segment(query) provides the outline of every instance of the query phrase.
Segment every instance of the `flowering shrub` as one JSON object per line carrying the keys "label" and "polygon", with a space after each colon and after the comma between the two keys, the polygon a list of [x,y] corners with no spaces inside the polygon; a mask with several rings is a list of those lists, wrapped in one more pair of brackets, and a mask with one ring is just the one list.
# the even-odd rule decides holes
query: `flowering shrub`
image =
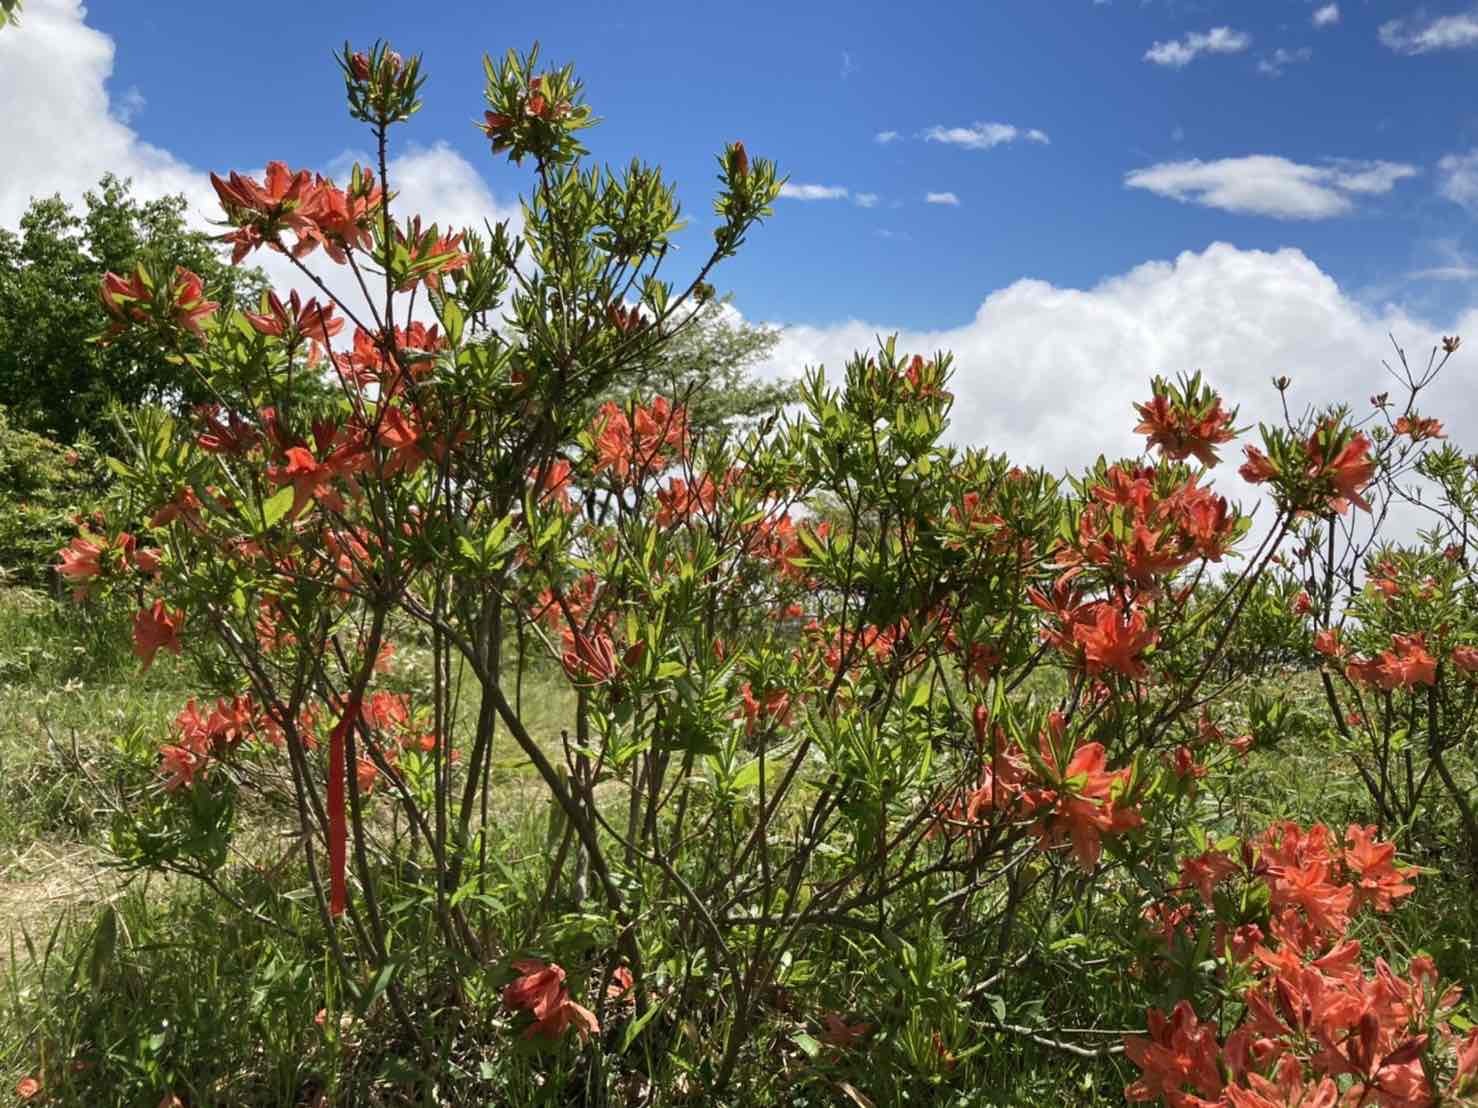
{"label": "flowering shrub", "polygon": [[[1447,337],[1420,372],[1411,369],[1403,353],[1399,363],[1406,396],[1398,403],[1385,393],[1372,397],[1365,430],[1338,449],[1366,486],[1363,496],[1344,489],[1326,512],[1311,511],[1296,523],[1297,539],[1281,572],[1290,587],[1292,616],[1319,667],[1329,723],[1369,791],[1373,818],[1430,849],[1443,866],[1478,867],[1478,778],[1475,774],[1474,665],[1478,625],[1471,599],[1470,565],[1476,491],[1474,462],[1447,441],[1440,421],[1417,413],[1417,401],[1461,343]],[[1390,544],[1380,525],[1392,512],[1403,512],[1426,527],[1414,543]],[[1374,517],[1365,530],[1346,525],[1338,515],[1342,502],[1364,504]],[[1320,425],[1308,442],[1327,434]]]}
{"label": "flowering shrub", "polygon": [[[836,934],[937,1002],[914,1006],[904,1033],[911,1065],[948,1069],[965,1049],[934,945],[974,932],[1017,938],[1020,906],[1040,879],[1096,884],[1149,872],[1210,777],[1290,729],[1285,713],[1253,700],[1246,729],[1224,730],[1205,705],[1234,684],[1225,667],[1237,628],[1302,515],[1366,504],[1370,440],[1335,414],[1304,435],[1269,430],[1242,473],[1273,488],[1276,516],[1265,541],[1232,571],[1249,519],[1209,482],[1208,469],[1236,436],[1235,414],[1200,377],[1154,383],[1138,414],[1148,451],[1062,482],[987,452],[947,447],[950,360],[881,348],[804,378],[795,411],[730,431],[690,413],[688,398],[632,390],[714,293],[707,279],[768,213],[780,187],[774,166],[734,142],[721,153],[713,252],[681,286],[664,279],[678,207],[659,171],[636,161],[620,175],[582,170],[579,132],[594,123],[574,74],[515,54],[488,64],[484,131],[494,152],[534,171],[521,228],[451,231],[393,212],[387,135],[420,107],[420,62],[381,47],[340,56],[351,114],[371,127],[379,157],[344,185],[272,162],[264,178],[213,177],[237,261],[265,248],[283,253],[318,295],[270,293],[255,313],[211,306],[187,273],[138,273],[103,284],[110,315],[197,366],[219,400],[185,419],[140,412],[119,506],[142,532],[88,531],[61,557],[76,590],[139,589],[133,640],[142,663],[188,647],[221,659],[219,700],[186,704],[160,752],[158,824],[134,839],[136,859],[207,875],[223,862],[239,792],[294,812],[305,871],[332,959],[346,981],[377,980],[411,1042],[410,988],[472,1006],[492,982],[530,1040],[618,1044],[702,1025],[704,1093],[721,1096],[766,1015],[808,984],[798,944]],[[1286,828],[1252,849],[1248,866],[1306,875],[1272,880],[1265,932],[1297,954],[1365,897],[1380,907],[1405,891],[1367,837],[1294,864]],[[486,892],[497,828],[495,745],[511,741],[551,804],[549,851],[537,858],[530,936]],[[569,695],[569,729],[537,734],[519,692],[530,666],[554,675]],[[831,1013],[818,1019],[836,1052],[852,1050],[872,1022]],[[1393,648],[1393,673],[1424,673],[1415,639]],[[339,297],[308,263],[333,264],[361,296]],[[425,874],[410,902],[386,900],[406,872]],[[407,689],[396,659],[410,656],[429,676]],[[1334,866],[1353,875],[1324,905]]]}

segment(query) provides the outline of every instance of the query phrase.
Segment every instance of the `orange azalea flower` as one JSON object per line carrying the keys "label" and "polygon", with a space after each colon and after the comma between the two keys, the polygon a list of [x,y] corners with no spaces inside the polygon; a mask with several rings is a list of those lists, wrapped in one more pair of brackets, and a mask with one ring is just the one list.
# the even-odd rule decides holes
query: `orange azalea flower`
{"label": "orange azalea flower", "polygon": [[1347,845],[1343,855],[1344,864],[1355,876],[1355,907],[1370,903],[1379,913],[1392,910],[1395,901],[1414,892],[1414,886],[1407,882],[1404,871],[1395,865],[1395,843],[1376,841],[1377,829],[1372,826],[1361,827],[1353,824],[1347,828],[1346,837]]}
{"label": "orange azalea flower", "polygon": [[179,631],[184,619],[184,612],[171,612],[165,606],[163,600],[156,600],[152,608],[140,610],[135,616],[133,625],[134,653],[143,660],[143,669],[147,670],[151,666],[155,656],[160,649],[165,649],[179,656],[183,647],[179,638]]}
{"label": "orange azalea flower", "polygon": [[1239,469],[1240,476],[1250,484],[1263,484],[1279,474],[1279,468],[1268,456],[1255,446],[1245,444],[1244,449],[1245,461]]}
{"label": "orange azalea flower", "polygon": [[[315,186],[313,175],[304,169],[292,174],[280,160],[268,163],[263,184],[233,171],[225,180],[213,173],[209,176],[228,218],[243,225],[221,239],[233,244],[232,265],[237,264],[251,251],[264,244],[278,250],[284,250],[275,240],[276,225],[296,231],[299,239],[292,252],[295,257],[307,255],[317,244],[313,223],[300,212],[313,197]],[[264,236],[260,223],[265,224],[270,233]]]}
{"label": "orange azalea flower", "polygon": [[1392,636],[1392,649],[1384,651],[1375,659],[1351,659],[1346,666],[1346,677],[1353,682],[1362,683],[1388,690],[1434,684],[1436,677],[1436,661],[1426,649],[1424,635],[1418,633],[1406,635],[1398,634]]}
{"label": "orange azalea flower", "polygon": [[322,244],[329,257],[339,264],[346,264],[348,248],[368,249],[372,242],[371,231],[372,217],[383,201],[383,190],[374,184],[374,173],[359,168],[358,188],[348,191],[338,189],[320,176],[317,180],[317,188],[309,204],[305,205],[304,216],[311,220],[310,239]]}
{"label": "orange azalea flower", "polygon": [[191,487],[181,486],[174,498],[158,508],[148,522],[150,527],[165,527],[179,519],[189,528],[198,530],[201,526],[201,503]]}
{"label": "orange azalea flower", "polygon": [[774,689],[767,692],[762,700],[756,698],[748,681],[741,686],[742,713],[746,721],[746,734],[753,734],[764,720],[768,720],[775,726],[784,726],[789,723],[791,715],[791,704],[789,691],[782,689]]}
{"label": "orange azalea flower", "polygon": [[610,638],[602,633],[590,636],[578,632],[573,635],[572,647],[564,653],[562,661],[567,674],[573,681],[600,684],[611,681],[616,675],[617,669],[613,645]]}
{"label": "orange azalea flower", "polygon": [[1478,647],[1470,645],[1461,645],[1453,648],[1451,655],[1451,659],[1454,666],[1463,673],[1470,674],[1478,673]]}
{"label": "orange azalea flower", "polygon": [[414,216],[403,231],[396,231],[398,241],[407,248],[412,264],[423,259],[443,257],[441,262],[402,283],[399,291],[409,291],[418,285],[440,290],[444,275],[466,268],[471,257],[461,249],[463,233],[433,235],[434,227],[423,233],[419,216]]}
{"label": "orange azalea flower", "polygon": [[24,1101],[33,1099],[41,1094],[42,1086],[36,1077],[28,1075],[20,1079],[17,1083],[15,1090],[17,1097]]}
{"label": "orange azalea flower", "polygon": [[596,454],[595,473],[609,468],[617,478],[624,478],[629,471],[632,439],[630,424],[624,412],[614,402],[607,402],[600,407],[596,418],[595,433]]}
{"label": "orange azalea flower", "polygon": [[504,1004],[511,1009],[531,1011],[539,1019],[558,1002],[559,994],[564,991],[565,972],[559,965],[544,963],[536,959],[526,959],[513,962],[513,967],[521,976],[505,987],[502,996]]}
{"label": "orange azalea flower", "polygon": [[292,520],[311,502],[317,502],[330,511],[341,512],[345,506],[343,498],[333,484],[336,478],[345,477],[357,465],[359,458],[358,451],[347,447],[331,454],[321,462],[305,446],[291,446],[285,452],[286,464],[268,468],[268,479],[279,485],[293,485],[294,499],[286,518]]}
{"label": "orange azalea flower", "polygon": [[1450,1087],[1450,1094],[1454,1097],[1478,1093],[1478,1027],[1469,1031],[1458,1047],[1456,1072]]}
{"label": "orange azalea flower", "polygon": [[665,528],[677,524],[686,524],[695,512],[708,515],[714,512],[717,500],[718,490],[711,477],[705,474],[702,478],[691,485],[681,478],[672,478],[666,489],[657,491],[657,497],[660,507],[656,520],[658,526]]}
{"label": "orange azalea flower", "polygon": [[615,1000],[624,997],[634,988],[634,979],[630,969],[624,966],[618,966],[612,971],[611,980],[607,988],[607,998]]}
{"label": "orange azalea flower", "polygon": [[535,1021],[523,1032],[526,1038],[539,1035],[557,1039],[573,1026],[582,1039],[599,1032],[599,1025],[594,1014],[573,1000],[565,987],[565,971],[557,964],[548,964],[536,959],[524,959],[513,962],[513,968],[522,975],[505,987],[502,996],[505,1006],[516,1011],[528,1011]]}
{"label": "orange azalea flower", "polygon": [[341,332],[345,321],[335,317],[335,307],[332,303],[321,305],[315,297],[304,304],[295,289],[285,304],[272,290],[266,294],[266,310],[261,313],[242,312],[254,330],[269,337],[300,336],[326,347],[329,339]]}
{"label": "orange azalea flower", "polygon": [[171,290],[172,321],[200,338],[203,334],[201,323],[212,316],[218,306],[218,302],[205,300],[202,279],[192,271],[179,267],[176,271],[174,284]]}
{"label": "orange azalea flower", "polygon": [[1324,860],[1314,860],[1301,865],[1291,863],[1273,866],[1269,883],[1274,911],[1287,906],[1301,908],[1314,928],[1327,933],[1342,933],[1346,927],[1353,906],[1354,890],[1349,887],[1336,884],[1332,877],[1332,863]]}
{"label": "orange azalea flower", "polygon": [[1131,1102],[1165,1099],[1172,1104],[1188,1103],[1181,1090],[1189,1084],[1204,1098],[1216,1098],[1223,1092],[1223,1082],[1218,1063],[1220,1049],[1214,1024],[1202,1024],[1188,1001],[1178,1003],[1168,1019],[1158,1008],[1149,1010],[1149,1036],[1129,1036],[1124,1041],[1125,1054],[1142,1072],[1140,1078],[1125,1089],[1125,1099]]}
{"label": "orange azalea flower", "polygon": [[1214,887],[1222,881],[1238,872],[1240,867],[1232,857],[1219,850],[1209,850],[1198,856],[1182,858],[1180,869],[1181,886],[1194,887],[1207,905],[1212,903]]}
{"label": "orange azalea flower", "polygon": [[260,214],[268,214],[300,199],[311,190],[312,176],[307,170],[302,170],[293,175],[281,161],[271,161],[267,166],[264,183],[260,184],[251,178],[232,171],[226,180],[214,173],[210,174],[211,181],[223,206],[230,212],[238,210]]}
{"label": "orange azalea flower", "polygon": [[216,405],[200,405],[195,410],[195,416],[205,427],[196,437],[196,444],[207,453],[238,455],[247,452],[260,441],[260,433],[235,412],[227,413],[226,422],[222,423],[220,407]]}
{"label": "orange azalea flower", "polygon": [[[114,323],[102,338],[104,342],[124,332],[131,324],[148,322],[152,316],[146,305],[159,302],[141,263],[127,279],[109,271],[105,273],[99,289],[101,304]],[[171,322],[198,337],[203,335],[202,323],[216,311],[219,303],[205,300],[202,280],[198,275],[183,267],[177,267],[166,292],[168,317]]]}
{"label": "orange azalea flower", "polygon": [[1090,623],[1077,623],[1073,629],[1074,640],[1082,649],[1088,673],[1095,675],[1107,670],[1135,680],[1141,680],[1148,676],[1148,670],[1140,659],[1143,652],[1157,640],[1157,633],[1146,625],[1144,613],[1135,608],[1126,619],[1117,604],[1101,601],[1095,607]]}
{"label": "orange azalea flower", "polygon": [[404,473],[412,473],[430,457],[421,444],[422,431],[415,420],[414,414],[409,414],[400,407],[387,407],[379,414],[378,429],[373,431],[373,441],[391,452],[384,466],[384,473],[388,476]]}
{"label": "orange azalea flower", "polygon": [[1408,435],[1414,443],[1429,439],[1441,439],[1446,437],[1441,421],[1435,418],[1424,418],[1417,415],[1403,416],[1398,418],[1394,426],[1395,433]]}
{"label": "orange azalea flower", "polygon": [[1313,642],[1314,648],[1319,654],[1332,658],[1340,656],[1343,652],[1343,648],[1339,638],[1339,630],[1326,628],[1316,631]]}
{"label": "orange azalea flower", "polygon": [[59,552],[61,561],[56,568],[58,573],[74,586],[73,598],[79,600],[85,598],[90,581],[101,573],[101,557],[106,547],[103,543],[84,534],[75,538]]}
{"label": "orange azalea flower", "polygon": [[1232,539],[1237,516],[1226,498],[1192,484],[1188,485],[1177,494],[1178,522],[1181,529],[1190,540],[1197,555],[1217,561],[1224,555]]}
{"label": "orange azalea flower", "polygon": [[568,510],[572,507],[571,496],[571,484],[572,465],[567,459],[556,458],[547,465],[541,482],[537,470],[530,472],[529,476],[530,480],[537,482],[536,489],[539,500],[546,503],[552,500],[562,509]]}
{"label": "orange azalea flower", "polygon": [[1101,852],[1101,838],[1104,833],[1117,833],[1140,825],[1143,819],[1135,809],[1119,807],[1119,794],[1128,782],[1131,772],[1128,768],[1112,771],[1106,770],[1106,752],[1101,743],[1091,742],[1080,746],[1059,774],[1055,748],[1065,724],[1061,716],[1055,713],[1049,719],[1049,727],[1040,737],[1041,758],[1048,771],[1047,780],[1051,787],[1029,790],[1024,796],[1024,809],[1038,818],[1034,830],[1049,843],[1070,841],[1075,859],[1086,869],[1097,863]]}
{"label": "orange azalea flower", "polygon": [[1343,515],[1351,503],[1368,512],[1372,506],[1360,493],[1375,475],[1376,463],[1370,456],[1371,442],[1363,433],[1357,432],[1332,460],[1325,462],[1320,458],[1313,439],[1308,444],[1312,470],[1329,479],[1335,488],[1336,494],[1329,507]]}
{"label": "orange azalea flower", "polygon": [[1178,461],[1194,455],[1203,466],[1214,466],[1219,459],[1215,447],[1235,439],[1232,427],[1234,415],[1223,410],[1220,398],[1216,397],[1202,413],[1194,412],[1187,406],[1172,403],[1171,397],[1161,391],[1148,402],[1134,406],[1142,421],[1135,427],[1135,433],[1147,436],[1149,447],[1159,447],[1165,457]]}
{"label": "orange azalea flower", "polygon": [[[365,795],[372,792],[379,779],[380,771],[372,759],[367,756],[361,756],[356,760],[355,773],[355,779],[358,790]],[[388,761],[394,749],[385,752]]]}
{"label": "orange azalea flower", "polygon": [[1340,1096],[1339,1088],[1331,1078],[1326,1076],[1313,1083],[1305,1084],[1299,1065],[1290,1055],[1283,1060],[1291,1065],[1280,1064],[1278,1081],[1271,1081],[1254,1072],[1247,1075],[1248,1089],[1229,1085],[1224,1094],[1228,1108],[1335,1108]]}

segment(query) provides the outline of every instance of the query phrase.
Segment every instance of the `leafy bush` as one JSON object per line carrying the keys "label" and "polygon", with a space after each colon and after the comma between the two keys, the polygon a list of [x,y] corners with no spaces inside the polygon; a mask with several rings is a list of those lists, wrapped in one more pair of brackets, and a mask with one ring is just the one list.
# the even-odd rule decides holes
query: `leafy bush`
{"label": "leafy bush", "polygon": [[58,550],[77,532],[79,517],[89,516],[100,507],[106,486],[106,470],[94,446],[85,437],[69,447],[13,425],[4,408],[0,406],[0,569],[8,582],[32,586],[50,586]]}

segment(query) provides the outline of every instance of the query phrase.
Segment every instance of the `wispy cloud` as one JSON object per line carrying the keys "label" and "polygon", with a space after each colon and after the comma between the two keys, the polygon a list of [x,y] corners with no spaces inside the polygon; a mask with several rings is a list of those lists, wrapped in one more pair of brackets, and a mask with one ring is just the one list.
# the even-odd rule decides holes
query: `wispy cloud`
{"label": "wispy cloud", "polygon": [[1230,54],[1242,52],[1250,47],[1252,40],[1251,34],[1235,30],[1227,25],[1204,32],[1190,32],[1181,39],[1153,43],[1143,56],[1143,60],[1159,65],[1182,69],[1202,54]]}
{"label": "wispy cloud", "polygon": [[1406,274],[1407,280],[1452,281],[1463,281],[1478,280],[1478,260],[1463,250],[1461,240],[1457,238],[1438,238],[1424,244],[1424,249],[1430,256],[1429,265]]}
{"label": "wispy cloud", "polygon": [[1049,135],[1038,129],[1022,129],[1010,124],[995,122],[978,122],[970,126],[947,127],[936,125],[923,132],[923,137],[928,141],[981,150],[1018,141],[1046,144],[1050,142]]}
{"label": "wispy cloud", "polygon": [[855,64],[849,51],[842,51],[841,60],[840,76],[843,81],[849,78],[858,68]]}
{"label": "wispy cloud", "polygon": [[877,206],[879,202],[879,197],[877,193],[859,192],[853,196],[854,203],[860,207],[869,209]]}
{"label": "wispy cloud", "polygon": [[135,86],[130,86],[113,106],[113,115],[124,125],[130,124],[142,111],[146,104],[146,100],[142,92]]}
{"label": "wispy cloud", "polygon": [[1312,25],[1317,28],[1325,28],[1336,24],[1340,21],[1341,13],[1337,3],[1329,3],[1321,6],[1314,11],[1311,18]]}
{"label": "wispy cloud", "polygon": [[1252,155],[1211,161],[1190,160],[1161,163],[1130,172],[1125,178],[1126,187],[1141,189],[1185,203],[1242,214],[1252,214],[1292,220],[1319,220],[1350,214],[1355,208],[1354,197],[1388,194],[1399,181],[1419,174],[1415,166],[1383,161],[1342,161],[1320,166],[1303,164],[1272,155]]}
{"label": "wispy cloud", "polygon": [[932,205],[959,206],[961,202],[956,194],[952,192],[927,192],[925,198],[925,202]]}
{"label": "wispy cloud", "polygon": [[1290,65],[1308,62],[1314,54],[1311,47],[1302,47],[1293,50],[1278,48],[1258,61],[1257,69],[1262,74],[1275,77],[1280,76],[1284,69]]}
{"label": "wispy cloud", "polygon": [[1386,22],[1379,29],[1379,37],[1382,43],[1396,52],[1410,55],[1421,54],[1439,50],[1478,47],[1478,7],[1468,13],[1445,16],[1434,19],[1397,19]]}
{"label": "wispy cloud", "polygon": [[899,132],[895,130],[885,130],[877,133],[874,137],[874,142],[886,145],[897,140],[901,137]]}
{"label": "wispy cloud", "polygon": [[794,184],[787,182],[781,187],[780,196],[785,198],[810,201],[846,199],[849,195],[848,188],[841,186],[829,186],[817,184]]}
{"label": "wispy cloud", "polygon": [[1478,146],[1464,154],[1453,154],[1445,156],[1438,162],[1439,190],[1444,197],[1467,208],[1478,216]]}

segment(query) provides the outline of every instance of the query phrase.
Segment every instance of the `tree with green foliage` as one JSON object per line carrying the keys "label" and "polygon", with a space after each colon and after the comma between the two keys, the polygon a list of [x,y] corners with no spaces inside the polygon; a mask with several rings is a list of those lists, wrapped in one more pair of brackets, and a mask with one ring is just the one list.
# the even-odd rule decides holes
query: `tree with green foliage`
{"label": "tree with green foliage", "polygon": [[236,306],[253,307],[264,284],[259,272],[224,265],[210,235],[187,225],[183,195],[144,201],[133,196],[130,182],[108,175],[86,196],[80,213],[58,196],[34,199],[16,231],[0,229],[0,398],[15,425],[69,444],[85,431],[106,448],[117,440],[109,412],[111,404],[164,403],[178,408],[208,398],[195,370],[125,336],[104,347],[94,341],[109,325],[96,293],[104,272],[130,273],[144,256],[152,256],[168,267],[181,266],[202,276],[209,298]]}
{"label": "tree with green foliage", "polygon": [[775,349],[781,335],[779,328],[749,324],[726,310],[723,302],[710,301],[698,311],[692,325],[681,331],[628,390],[620,391],[619,400],[629,393],[646,395],[655,390],[683,399],[690,414],[690,426],[697,431],[749,428],[796,398],[795,383],[788,379],[765,381],[754,378],[753,371]]}

